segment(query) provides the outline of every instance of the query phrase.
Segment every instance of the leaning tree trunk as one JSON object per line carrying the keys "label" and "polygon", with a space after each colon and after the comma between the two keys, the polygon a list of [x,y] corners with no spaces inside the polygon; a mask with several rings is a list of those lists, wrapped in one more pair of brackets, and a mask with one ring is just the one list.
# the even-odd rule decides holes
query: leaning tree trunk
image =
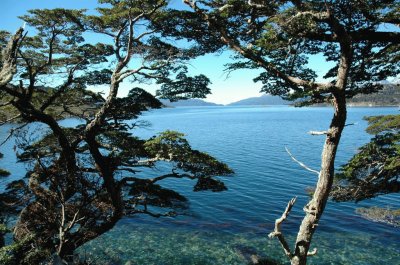
{"label": "leaning tree trunk", "polygon": [[312,237],[317,227],[326,205],[331,190],[334,177],[334,165],[337,149],[346,120],[347,115],[346,104],[346,89],[353,51],[351,47],[351,40],[348,34],[344,31],[343,27],[333,20],[331,25],[341,39],[340,44],[341,51],[340,60],[335,87],[332,92],[333,98],[334,115],[326,135],[326,138],[321,158],[321,166],[318,180],[315,191],[312,198],[304,208],[306,214],[300,226],[296,240],[294,252],[290,259],[292,265],[306,265],[308,256],[316,254],[316,248],[314,252],[309,252]]}
{"label": "leaning tree trunk", "polygon": [[339,93],[338,95],[334,95],[334,104],[335,112],[327,134],[326,139],[322,153],[321,168],[318,181],[316,187],[312,200],[303,208],[306,214],[302,222],[296,239],[294,255],[291,259],[291,265],[303,265],[307,263],[307,258],[310,254],[309,251],[311,240],[325,207],[332,186],[334,175],[334,162],[337,149],[343,129],[345,125],[346,117],[346,105],[344,93]]}

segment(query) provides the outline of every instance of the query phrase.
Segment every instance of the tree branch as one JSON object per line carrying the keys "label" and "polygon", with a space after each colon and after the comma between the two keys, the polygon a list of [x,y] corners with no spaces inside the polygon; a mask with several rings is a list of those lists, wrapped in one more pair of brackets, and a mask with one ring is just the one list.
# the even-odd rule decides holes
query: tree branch
{"label": "tree branch", "polygon": [[11,129],[9,134],[8,135],[0,144],[0,146],[4,145],[14,134],[17,131],[28,125],[28,123],[26,123],[24,124],[19,126],[19,127]]}
{"label": "tree branch", "polygon": [[0,71],[0,88],[2,88],[11,81],[13,77],[16,72],[16,64],[18,48],[19,47],[21,42],[20,42],[23,38],[23,28],[19,28],[16,33],[12,36],[8,43],[6,47],[2,52],[2,67]]}
{"label": "tree branch", "polygon": [[330,83],[317,83],[313,81],[305,80],[295,77],[288,75],[277,69],[275,65],[267,61],[249,49],[242,47],[237,40],[232,39],[227,33],[214,19],[210,18],[208,14],[197,6],[195,1],[184,0],[184,3],[188,5],[198,13],[209,25],[217,30],[221,35],[221,40],[228,46],[232,49],[239,53],[244,57],[251,60],[256,63],[267,71],[272,73],[277,76],[283,80],[288,84],[295,90],[299,90],[300,86],[307,88],[312,91],[319,93],[325,93],[332,92],[334,86]]}
{"label": "tree branch", "polygon": [[268,237],[270,238],[277,237],[281,244],[284,250],[286,255],[291,259],[293,255],[288,244],[285,239],[281,231],[281,224],[285,221],[291,210],[296,201],[297,197],[294,197],[289,201],[285,210],[280,218],[276,219],[274,231],[269,234]]}
{"label": "tree branch", "polygon": [[306,165],[300,161],[295,158],[291,153],[287,147],[285,147],[286,152],[288,153],[290,157],[302,167],[309,171],[314,173],[318,175],[319,175],[320,172],[316,170],[310,168]]}

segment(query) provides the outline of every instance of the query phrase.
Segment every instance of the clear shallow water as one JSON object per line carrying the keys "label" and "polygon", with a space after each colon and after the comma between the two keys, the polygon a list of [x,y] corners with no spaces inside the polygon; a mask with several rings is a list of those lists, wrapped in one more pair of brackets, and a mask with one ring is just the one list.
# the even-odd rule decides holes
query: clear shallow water
{"label": "clear shallow water", "polygon": [[[152,127],[133,131],[136,135],[148,137],[167,129],[177,130],[185,133],[193,147],[211,154],[228,164],[237,174],[223,178],[229,190],[221,193],[204,192],[196,193],[191,192],[193,184],[190,180],[165,180],[164,185],[175,188],[190,199],[191,205],[190,210],[184,217],[155,219],[144,216],[138,216],[123,219],[116,228],[84,247],[81,252],[93,257],[105,264],[189,264],[245,264],[249,253],[271,257],[281,261],[286,261],[277,240],[269,240],[266,236],[273,228],[274,220],[280,216],[290,198],[298,195],[298,200],[283,228],[292,243],[303,215],[302,209],[308,198],[305,189],[315,184],[316,176],[302,168],[290,159],[284,147],[288,147],[294,156],[312,168],[318,169],[324,137],[306,134],[311,130],[326,130],[333,112],[330,108],[253,107],[190,107],[156,110],[145,114],[142,119],[152,122]],[[394,207],[400,207],[399,195],[390,195],[359,203],[329,203],[313,241],[313,246],[319,249],[318,256],[310,258],[310,264],[400,264],[400,229],[368,221],[355,214],[355,208],[374,205]],[[371,136],[365,133],[366,122],[361,119],[365,116],[398,113],[396,108],[348,108],[348,123],[357,123],[345,128],[336,162],[337,166],[347,161]],[[6,155],[0,164],[16,175],[22,173],[23,165],[15,164],[11,142],[0,149]],[[149,173],[162,174],[162,168]],[[2,128],[0,138],[4,137],[5,132]]]}

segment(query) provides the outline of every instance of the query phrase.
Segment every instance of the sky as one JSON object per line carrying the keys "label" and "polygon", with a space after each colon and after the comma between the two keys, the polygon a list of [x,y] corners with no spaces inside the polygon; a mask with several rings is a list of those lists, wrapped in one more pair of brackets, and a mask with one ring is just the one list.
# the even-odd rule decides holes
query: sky
{"label": "sky", "polygon": [[[259,83],[254,83],[253,80],[262,70],[239,70],[232,73],[228,77],[224,70],[224,64],[234,61],[230,57],[233,53],[228,50],[220,54],[211,54],[200,57],[190,61],[189,68],[189,73],[194,75],[203,74],[210,78],[212,83],[210,86],[212,94],[207,97],[206,101],[222,104],[226,104],[247,98],[261,96],[260,90],[263,84]],[[26,10],[45,8],[73,8],[78,9],[83,8],[92,10],[98,6],[97,0],[0,0],[0,6],[2,10],[2,15],[0,19],[0,30],[16,31],[24,23],[17,17],[26,14]],[[316,74],[323,75],[328,66],[321,56],[315,56],[310,59],[309,64],[313,65],[315,69],[319,69]],[[124,83],[120,88],[119,96],[125,96],[133,85]],[[171,3],[174,7],[185,7],[181,0],[172,0]],[[144,87],[151,93],[154,93],[157,87],[153,85]],[[96,91],[103,91],[106,87],[99,87]]]}

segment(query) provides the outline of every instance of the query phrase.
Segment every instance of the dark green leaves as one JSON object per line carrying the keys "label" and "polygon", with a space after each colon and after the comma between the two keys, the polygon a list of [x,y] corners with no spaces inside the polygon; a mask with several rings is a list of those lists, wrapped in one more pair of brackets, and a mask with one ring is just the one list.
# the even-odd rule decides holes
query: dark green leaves
{"label": "dark green leaves", "polygon": [[227,189],[224,183],[221,181],[207,177],[201,177],[203,178],[199,178],[195,186],[194,187],[194,191],[201,191],[210,190],[214,192],[218,192],[222,191],[227,190]]}
{"label": "dark green leaves", "polygon": [[[0,177],[5,177],[10,175],[10,172],[4,169],[0,168]],[[1,152],[0,154],[0,159],[4,158],[3,157],[3,155]]]}
{"label": "dark green leaves", "polygon": [[175,81],[171,81],[163,84],[160,90],[157,90],[156,95],[157,96],[164,99],[168,99],[174,101],[185,99],[194,98],[205,98],[207,94],[211,92],[208,86],[211,82],[206,76],[200,75],[192,77],[188,76],[185,72],[180,72],[177,76]]}
{"label": "dark green leaves", "polygon": [[152,156],[164,160],[176,162],[176,168],[192,174],[196,176],[209,176],[226,175],[234,172],[225,164],[220,162],[208,154],[192,149],[182,133],[171,131],[165,131],[158,136],[146,142],[145,145],[146,151]]}
{"label": "dark green leaves", "polygon": [[370,125],[367,129],[367,132],[376,134],[374,138],[368,143],[360,148],[360,150],[348,163],[341,167],[340,172],[335,176],[336,182],[331,194],[334,200],[341,201],[346,201],[353,200],[358,201],[389,193],[395,193],[400,192],[400,120],[400,115],[390,115],[386,116],[366,117]]}
{"label": "dark green leaves", "polygon": [[367,129],[367,132],[371,134],[377,134],[385,132],[399,132],[400,130],[400,115],[387,115],[383,116],[372,116],[364,118],[368,121],[369,125]]}
{"label": "dark green leaves", "polygon": [[138,199],[136,203],[140,203],[141,200],[145,201],[147,205],[152,206],[160,207],[181,208],[187,208],[187,199],[175,191],[161,187],[162,186],[146,181],[137,181],[131,185],[129,195],[136,197],[142,197],[142,200]]}
{"label": "dark green leaves", "polygon": [[114,100],[112,108],[110,108],[108,115],[115,120],[123,121],[124,120],[136,119],[143,111],[154,108],[160,108],[162,105],[162,103],[152,95],[141,88],[136,87],[131,89],[126,97],[121,98],[117,98]]}

